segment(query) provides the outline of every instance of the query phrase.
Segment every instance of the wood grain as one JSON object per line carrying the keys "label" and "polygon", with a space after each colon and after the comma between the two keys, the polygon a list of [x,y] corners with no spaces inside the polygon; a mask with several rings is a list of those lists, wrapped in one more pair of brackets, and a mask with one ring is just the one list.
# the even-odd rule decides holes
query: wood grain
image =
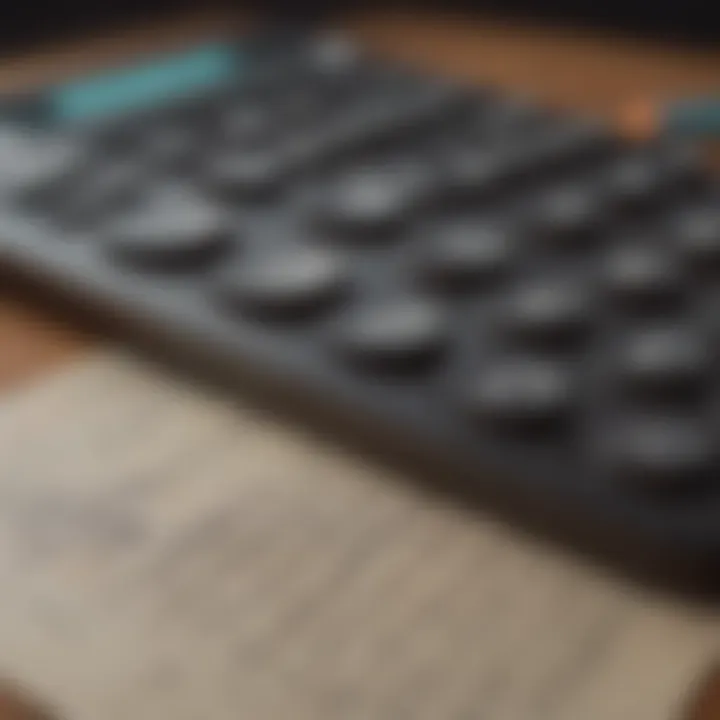
{"label": "wood grain", "polygon": [[4,686],[0,684],[0,720],[53,720],[51,716],[46,709],[42,707],[32,698],[27,697],[27,695],[18,688],[11,686]]}
{"label": "wood grain", "polygon": [[48,317],[48,313],[4,292],[0,297],[0,391],[26,383],[63,363],[77,357],[91,342],[89,336],[74,329],[71,325],[60,323]]}
{"label": "wood grain", "polygon": [[688,720],[720,720],[720,667],[708,673],[708,677],[702,680],[699,686],[699,691],[696,698],[688,711]]}
{"label": "wood grain", "polygon": [[389,53],[433,70],[440,70],[469,80],[494,82],[566,107],[613,116],[624,102],[640,97],[672,98],[680,95],[716,92],[720,73],[720,51],[672,45],[658,41],[630,39],[614,35],[504,22],[445,14],[387,13],[381,16],[374,14],[355,19],[348,25],[364,40]]}

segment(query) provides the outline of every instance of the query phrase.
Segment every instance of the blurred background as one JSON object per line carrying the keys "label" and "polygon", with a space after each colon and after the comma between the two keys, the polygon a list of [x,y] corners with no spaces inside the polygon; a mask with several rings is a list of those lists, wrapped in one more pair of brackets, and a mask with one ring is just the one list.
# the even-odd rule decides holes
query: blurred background
{"label": "blurred background", "polygon": [[[321,13],[334,15],[380,8],[451,10],[490,13],[505,17],[543,18],[572,25],[583,24],[646,33],[650,32],[711,42],[718,39],[719,30],[712,3],[696,0],[681,2],[677,0],[607,0],[601,3],[590,0],[455,0],[441,3],[431,0],[396,0],[392,2],[359,2],[355,0],[305,0],[299,3],[288,0],[273,0],[261,3],[242,3],[245,9],[258,10],[265,15],[274,14],[281,18],[314,17]],[[36,35],[55,35],[62,30],[77,32],[80,28],[96,26],[99,21],[111,22],[119,18],[140,17],[175,10],[183,5],[190,9],[198,5],[190,0],[154,0],[147,2],[136,0],[97,2],[90,0],[54,0],[45,4],[41,13],[34,5],[14,5],[6,15],[1,33],[4,41],[10,42]],[[226,0],[226,5],[232,5],[232,0]]]}

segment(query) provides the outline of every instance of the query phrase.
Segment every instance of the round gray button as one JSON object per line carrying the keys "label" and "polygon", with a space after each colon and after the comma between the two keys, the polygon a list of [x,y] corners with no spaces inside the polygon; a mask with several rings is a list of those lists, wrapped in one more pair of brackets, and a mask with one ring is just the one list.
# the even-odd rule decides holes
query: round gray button
{"label": "round gray button", "polygon": [[517,244],[511,232],[497,227],[467,223],[467,225],[449,228],[430,238],[427,244],[422,262],[421,272],[431,285],[441,290],[451,292],[462,292],[478,288],[509,270],[517,254]]}
{"label": "round gray button", "polygon": [[517,429],[540,429],[552,427],[566,419],[571,410],[574,398],[573,384],[566,368],[558,364],[535,359],[509,358],[499,360],[482,370],[468,387],[467,403],[472,414],[500,426]]}
{"label": "round gray button", "polygon": [[231,151],[215,158],[208,167],[207,174],[210,185],[223,196],[258,199],[272,196],[281,188],[288,175],[288,167],[283,157],[276,151],[251,151],[243,152]]}
{"label": "round gray button", "polygon": [[335,185],[328,187],[320,198],[316,208],[316,215],[321,224],[334,231],[349,235],[377,239],[400,230],[414,205],[419,201],[427,184],[427,175],[421,168],[411,165],[390,166],[361,170],[340,178]]}
{"label": "round gray button", "polygon": [[596,235],[605,216],[603,199],[598,191],[582,188],[563,188],[552,192],[542,199],[539,205],[535,219],[538,229],[542,235],[553,242],[574,244],[579,240],[587,240]]}
{"label": "round gray button", "polygon": [[402,371],[426,368],[428,364],[437,360],[446,346],[447,338],[447,327],[445,314],[439,306],[426,300],[417,298],[403,298],[360,308],[341,319],[337,335],[338,344],[342,352],[356,363],[375,369]]}
{"label": "round gray button", "polygon": [[717,269],[720,262],[720,211],[708,208],[687,213],[680,218],[675,229],[675,238],[678,245],[691,263],[700,269]]}
{"label": "round gray button", "polygon": [[619,349],[617,354],[621,374],[630,389],[646,393],[651,397],[659,397],[669,393],[674,395],[700,389],[712,365],[711,343],[702,334],[680,326],[647,329],[631,336]]}
{"label": "round gray button", "polygon": [[629,242],[611,251],[606,259],[604,269],[605,279],[609,292],[620,304],[629,309],[651,309],[659,306],[663,307],[675,300],[683,293],[683,275],[678,262],[669,252],[649,244],[635,244]]}
{"label": "round gray button", "polygon": [[621,208],[630,210],[645,206],[655,200],[663,185],[663,179],[662,174],[655,163],[651,162],[648,158],[638,157],[624,158],[610,171],[607,182],[607,187],[613,202]]}
{"label": "round gray button", "polygon": [[214,257],[228,244],[230,237],[230,227],[223,212],[192,194],[181,192],[168,192],[157,197],[138,209],[122,217],[108,228],[106,236],[108,250],[116,257],[129,264],[156,269],[169,269],[190,267]]}
{"label": "round gray button", "polygon": [[595,304],[591,291],[585,286],[571,280],[557,280],[548,278],[534,280],[516,288],[507,300],[503,315],[504,326],[509,333],[530,344],[548,348],[575,342],[581,340],[591,327],[595,308]]}
{"label": "round gray button", "polygon": [[710,480],[717,456],[715,441],[702,424],[691,419],[655,417],[621,421],[614,426],[604,444],[603,453],[605,460],[609,465],[611,475],[616,482],[652,491],[671,491],[684,490]]}
{"label": "round gray button", "polygon": [[307,246],[284,249],[251,259],[225,271],[219,279],[219,292],[226,303],[258,316],[267,318],[290,319],[306,318],[335,305],[349,289],[350,282],[348,269],[343,259],[336,254],[326,250]]}

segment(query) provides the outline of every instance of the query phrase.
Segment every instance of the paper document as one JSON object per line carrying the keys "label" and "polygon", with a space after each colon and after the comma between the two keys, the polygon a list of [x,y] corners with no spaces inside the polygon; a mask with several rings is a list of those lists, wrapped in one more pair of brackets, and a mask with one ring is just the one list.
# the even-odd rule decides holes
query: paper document
{"label": "paper document", "polygon": [[363,461],[304,431],[119,354],[100,353],[0,403],[0,675],[17,677],[74,720],[582,720],[679,720],[695,683],[702,678],[720,647],[720,624],[707,612],[671,604],[608,578],[484,516],[434,504],[382,466]]}

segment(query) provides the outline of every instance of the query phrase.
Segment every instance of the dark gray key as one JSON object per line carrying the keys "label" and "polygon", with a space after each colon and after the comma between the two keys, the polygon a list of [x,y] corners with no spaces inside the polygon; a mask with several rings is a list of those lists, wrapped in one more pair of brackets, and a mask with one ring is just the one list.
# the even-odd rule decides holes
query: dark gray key
{"label": "dark gray key", "polygon": [[29,133],[24,133],[0,127],[0,194],[8,194],[17,198],[42,198],[58,189],[86,162],[86,154],[81,144],[68,137],[35,137]]}
{"label": "dark gray key", "polygon": [[597,161],[604,156],[613,145],[611,133],[601,123],[564,120],[550,124],[538,132],[520,136],[516,141],[517,163],[527,172],[531,172],[537,176],[572,167],[581,168]]}
{"label": "dark gray key", "polygon": [[526,282],[516,287],[507,299],[501,314],[502,322],[501,327],[518,340],[531,346],[549,349],[574,345],[586,337],[593,324],[597,307],[593,290],[586,283],[582,284],[571,278],[565,279],[541,278]]}
{"label": "dark gray key", "polygon": [[301,129],[314,127],[321,121],[334,109],[324,97],[319,89],[305,87],[294,92],[290,91],[284,94],[273,106],[273,119],[280,125],[280,129],[294,135]]}
{"label": "dark gray key", "polygon": [[322,226],[345,235],[363,237],[369,239],[382,239],[399,231],[407,220],[413,208],[422,202],[428,189],[429,177],[424,168],[411,164],[390,165],[358,171],[342,177],[333,185],[326,188],[316,202],[315,211],[316,218]]}
{"label": "dark gray key", "polygon": [[382,370],[401,372],[427,369],[438,361],[447,345],[448,331],[445,314],[440,306],[422,298],[407,297],[357,308],[341,318],[337,327],[336,342],[341,352],[357,365],[373,370]]}
{"label": "dark gray key", "polygon": [[683,191],[700,188],[708,177],[706,170],[706,158],[695,143],[681,143],[662,149],[659,161],[663,172],[665,186],[671,190]]}
{"label": "dark gray key", "polygon": [[276,194],[288,179],[290,169],[283,154],[278,149],[241,152],[229,151],[214,158],[208,166],[206,175],[211,186],[222,195],[228,197],[256,199],[268,198]]}
{"label": "dark gray key", "polygon": [[695,268],[702,270],[717,270],[720,265],[720,211],[712,208],[707,208],[687,212],[679,219],[674,230],[672,230],[673,238],[683,253]]}
{"label": "dark gray key", "polygon": [[378,100],[370,98],[341,112],[335,117],[328,120],[323,116],[319,122],[326,126],[321,130],[326,136],[329,147],[336,158],[355,158],[364,153],[370,154],[379,152],[391,146],[394,140],[404,144],[410,136],[417,136],[431,122],[433,113],[440,116],[442,106],[436,107],[428,102],[424,105],[419,101],[413,101],[397,97],[393,97],[386,99]]}
{"label": "dark gray key", "polygon": [[277,128],[279,118],[274,118],[269,103],[259,103],[243,97],[238,104],[228,108],[223,114],[220,120],[220,134],[223,141],[233,147],[246,147],[266,141],[272,137]]}
{"label": "dark gray key", "polygon": [[667,250],[661,247],[653,247],[649,244],[638,244],[630,239],[626,244],[613,249],[605,259],[603,271],[607,288],[611,296],[624,308],[631,310],[651,311],[668,308],[680,298],[684,290],[684,277],[680,262]]}
{"label": "dark gray key", "polygon": [[550,192],[540,201],[534,218],[534,224],[537,231],[549,241],[555,244],[575,247],[598,236],[602,224],[606,219],[607,211],[603,196],[598,189],[579,187],[564,187]]}
{"label": "dark gray key", "polygon": [[349,39],[331,34],[327,34],[316,39],[309,48],[304,58],[308,68],[314,73],[322,78],[345,78],[358,70],[363,60],[362,54],[359,48]]}
{"label": "dark gray key", "polygon": [[653,492],[684,491],[692,489],[712,479],[714,466],[717,459],[716,443],[704,423],[686,418],[660,417],[654,416],[615,422],[605,439],[601,451],[614,481],[627,486]]}
{"label": "dark gray key", "polygon": [[288,167],[300,171],[322,169],[333,163],[344,159],[343,152],[343,143],[332,131],[316,126],[309,129],[304,128],[299,132],[286,139],[283,145],[283,150]]}
{"label": "dark gray key", "polygon": [[346,263],[341,256],[325,249],[304,246],[283,249],[243,261],[223,272],[218,281],[218,292],[225,303],[249,314],[271,319],[292,319],[309,318],[335,306],[351,290],[351,277]]}
{"label": "dark gray key", "polygon": [[141,199],[149,178],[144,163],[127,160],[102,163],[90,168],[73,182],[60,187],[51,199],[51,203],[61,222],[75,227],[84,227],[128,209],[136,202]]}
{"label": "dark gray key", "polygon": [[168,269],[191,268],[216,257],[228,245],[232,235],[238,234],[223,212],[208,202],[189,192],[173,191],[159,194],[142,205],[111,223],[105,233],[107,250],[115,257],[138,268]]}
{"label": "dark gray key", "polygon": [[468,409],[472,415],[505,429],[526,431],[555,429],[565,421],[571,413],[575,401],[573,383],[567,368],[557,363],[531,358],[501,358],[483,369],[468,383],[465,400]]}
{"label": "dark gray key", "polygon": [[517,256],[518,243],[512,231],[497,226],[476,224],[469,222],[439,232],[428,240],[422,260],[421,269],[422,276],[433,286],[443,291],[454,292],[465,292],[477,289],[505,274],[512,266]]}
{"label": "dark gray key", "polygon": [[446,194],[449,199],[466,200],[476,200],[490,197],[504,189],[513,172],[512,160],[509,155],[499,150],[484,148],[475,150],[463,148],[454,152],[452,156],[443,162],[444,168],[441,172],[441,177],[446,189]]}
{"label": "dark gray key", "polygon": [[166,126],[156,127],[148,131],[139,144],[138,152],[138,160],[147,164],[149,168],[159,168],[180,169],[188,165],[198,151],[203,149],[204,139],[198,136],[197,130],[187,125],[173,125],[168,123]]}
{"label": "dark gray key", "polygon": [[502,100],[498,100],[489,106],[484,103],[478,104],[476,116],[471,119],[471,130],[481,139],[496,141],[502,141],[512,138],[521,138],[524,134],[537,132],[544,127],[548,120],[548,114],[536,104],[525,98],[509,98]]}
{"label": "dark gray key", "polygon": [[701,390],[712,366],[713,355],[710,341],[703,333],[679,325],[670,327],[655,327],[634,333],[621,344],[617,351],[617,361],[622,378],[630,390],[652,398],[687,395]]}
{"label": "dark gray key", "polygon": [[608,174],[607,185],[609,195],[613,203],[623,209],[633,210],[645,207],[658,199],[663,186],[663,176],[656,163],[646,157],[626,157],[615,165]]}
{"label": "dark gray key", "polygon": [[580,160],[596,158],[602,155],[616,144],[613,134],[605,124],[591,120],[584,121],[569,121],[560,125],[554,132],[550,131],[547,138],[547,152],[549,161],[563,162],[570,160]]}

